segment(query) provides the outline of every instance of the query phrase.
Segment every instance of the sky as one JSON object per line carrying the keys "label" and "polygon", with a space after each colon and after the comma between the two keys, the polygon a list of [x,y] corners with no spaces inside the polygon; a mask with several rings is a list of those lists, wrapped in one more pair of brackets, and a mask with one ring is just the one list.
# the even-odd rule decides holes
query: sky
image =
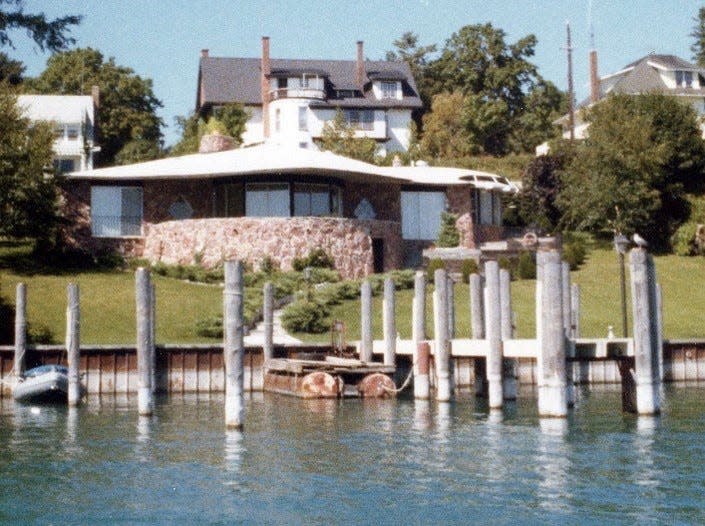
{"label": "sky", "polygon": [[[570,22],[573,44],[574,85],[578,102],[588,95],[588,57],[592,24],[600,75],[616,72],[629,63],[650,53],[673,54],[690,61],[694,19],[704,2],[693,0],[355,0],[351,1],[277,0],[24,0],[26,13],[43,12],[52,18],[69,14],[83,14],[83,21],[71,31],[78,47],[90,47],[100,50],[106,58],[114,57],[117,64],[132,68],[140,77],[152,79],[154,94],[164,103],[159,113],[164,122],[165,143],[170,146],[180,138],[174,118],[194,111],[200,49],[208,48],[211,56],[238,57],[260,57],[261,36],[269,36],[272,58],[355,59],[357,40],[364,41],[365,57],[372,60],[383,59],[386,51],[393,49],[393,41],[407,31],[417,33],[421,45],[436,44],[440,49],[452,34],[464,26],[489,22],[506,33],[509,44],[532,33],[539,39],[532,60],[541,75],[562,89],[567,90],[566,22]],[[14,32],[15,49],[3,48],[11,57],[27,65],[26,76],[36,76],[44,70],[49,55],[38,50],[23,32]]]}

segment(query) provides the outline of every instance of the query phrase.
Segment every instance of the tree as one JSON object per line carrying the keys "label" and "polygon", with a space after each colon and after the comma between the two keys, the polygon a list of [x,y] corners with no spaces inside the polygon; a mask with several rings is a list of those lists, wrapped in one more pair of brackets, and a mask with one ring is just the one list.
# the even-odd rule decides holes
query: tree
{"label": "tree", "polygon": [[4,116],[0,121],[0,235],[17,238],[29,237],[41,240],[51,239],[57,219],[57,194],[54,178],[44,170],[52,163],[53,127],[48,123],[31,123],[22,113],[16,102],[16,97],[9,87],[0,84],[0,114]]}
{"label": "tree", "polygon": [[0,82],[5,82],[13,86],[17,86],[22,82],[25,69],[26,69],[22,62],[11,59],[6,53],[0,51]]}
{"label": "tree", "polygon": [[324,124],[319,144],[321,149],[330,151],[336,154],[371,163],[375,163],[375,157],[377,149],[377,144],[374,139],[363,137],[360,138],[356,137],[356,128],[346,122],[343,112],[339,109],[337,109],[333,120]]}
{"label": "tree", "polygon": [[205,133],[210,133],[214,130],[233,138],[238,145],[242,143],[242,135],[245,131],[247,122],[250,116],[241,103],[229,103],[215,109],[206,122],[193,112],[189,117],[176,116],[176,124],[181,130],[181,140],[171,148],[169,155],[174,156],[183,155],[198,152],[201,138]]}
{"label": "tree", "polygon": [[698,11],[698,16],[693,19],[696,24],[689,36],[694,37],[694,42],[690,48],[693,53],[693,59],[700,68],[705,67],[705,7],[700,7]]}
{"label": "tree", "polygon": [[594,231],[605,230],[619,231],[626,234],[637,231],[646,238],[655,249],[667,249],[671,233],[688,217],[688,205],[683,191],[702,192],[705,173],[705,144],[701,138],[695,111],[690,105],[684,104],[675,98],[659,94],[642,95],[614,95],[592,108],[587,116],[590,125],[588,138],[576,147],[576,155],[567,167],[562,177],[563,189],[557,203],[564,209],[563,223],[569,227]]}
{"label": "tree", "polygon": [[457,247],[460,242],[460,236],[456,225],[457,219],[457,214],[446,212],[441,213],[441,227],[438,235],[437,246],[443,248],[450,248]]}
{"label": "tree", "polygon": [[524,223],[551,232],[557,229],[561,219],[562,213],[556,202],[561,190],[561,172],[569,160],[570,152],[566,149],[554,152],[552,148],[552,154],[535,157],[529,164],[522,175],[521,191],[517,197],[519,215]]}
{"label": "tree", "polygon": [[426,74],[426,69],[429,62],[428,56],[436,52],[437,48],[435,44],[424,46],[418,45],[418,35],[412,32],[404,32],[401,37],[393,42],[395,49],[386,53],[386,60],[391,61],[401,61],[408,64],[417,85],[418,90],[425,107],[430,107],[432,95]]}
{"label": "tree", "polygon": [[66,35],[73,25],[80,23],[82,16],[70,15],[48,21],[44,14],[26,14],[23,9],[24,0],[0,0],[0,46],[6,46],[13,47],[13,41],[10,35],[13,30],[25,30],[41,50],[57,51],[65,49],[70,45],[74,43],[74,39]]}
{"label": "tree", "polygon": [[[131,68],[117,65],[112,57],[105,61],[101,52],[90,48],[78,49],[56,54],[49,58],[45,71],[37,78],[27,82],[29,90],[40,93],[63,94],[79,94],[90,93],[92,84],[100,87],[100,107],[98,115],[100,154],[96,164],[103,166],[114,163],[117,155],[129,142],[138,141],[142,146],[142,151],[158,152],[161,148],[162,135],[160,129],[162,121],[156,112],[163,104],[153,93],[151,80],[141,78]],[[149,147],[143,147],[148,143]]]}
{"label": "tree", "polygon": [[421,149],[424,154],[432,158],[458,158],[472,154],[471,144],[468,137],[468,133],[464,125],[460,109],[465,106],[465,97],[459,92],[443,93],[434,96],[430,112],[424,115],[423,120],[424,132],[421,141]]}

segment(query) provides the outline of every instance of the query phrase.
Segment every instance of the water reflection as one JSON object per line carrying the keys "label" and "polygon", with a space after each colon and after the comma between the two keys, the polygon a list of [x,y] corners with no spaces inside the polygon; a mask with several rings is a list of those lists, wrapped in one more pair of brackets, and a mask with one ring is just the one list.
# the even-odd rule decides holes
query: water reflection
{"label": "water reflection", "polygon": [[241,471],[242,465],[242,459],[245,452],[243,432],[235,430],[226,430],[224,440],[224,466],[225,472],[224,481],[224,485],[238,491],[243,489],[243,484]]}
{"label": "water reflection", "polygon": [[566,439],[568,432],[568,422],[566,418],[539,418],[540,433],[538,437],[538,443],[537,454],[534,460],[539,477],[539,483],[537,489],[537,496],[541,507],[548,511],[557,511],[570,509],[568,501],[571,496],[571,489],[569,481],[569,476],[571,468],[570,455],[570,449]]}
{"label": "water reflection", "polygon": [[414,403],[414,410],[413,429],[422,433],[428,432],[431,428],[432,423],[431,412],[431,403],[427,400],[416,400]]}

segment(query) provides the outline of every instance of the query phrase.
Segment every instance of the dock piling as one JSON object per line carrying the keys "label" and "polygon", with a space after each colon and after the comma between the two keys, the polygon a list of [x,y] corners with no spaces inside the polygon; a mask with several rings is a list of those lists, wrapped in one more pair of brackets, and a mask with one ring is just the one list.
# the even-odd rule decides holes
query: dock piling
{"label": "dock piling", "polygon": [[448,336],[447,287],[447,279],[445,269],[436,269],[434,275],[434,337],[435,341],[434,356],[438,382],[436,388],[436,399],[440,402],[447,402],[451,400],[452,394],[452,379],[450,373],[450,353]]}
{"label": "dock piling", "polygon": [[486,339],[490,342],[486,364],[488,387],[488,400],[490,409],[501,409],[503,404],[502,340],[501,327],[501,311],[499,267],[497,261],[486,261],[485,266],[485,294],[484,298],[486,329]]}
{"label": "dock piling", "polygon": [[414,365],[414,397],[418,400],[428,400],[430,397],[430,379],[429,375],[430,367],[430,344],[426,341],[417,341],[415,347],[416,357]]}
{"label": "dock piling", "polygon": [[[563,261],[561,265],[561,269],[562,285],[561,283],[562,297],[563,322],[566,351],[566,357],[572,357],[576,354],[573,342],[570,340],[571,330],[571,316],[572,300],[571,295],[572,291],[570,281],[570,266],[567,262]],[[573,407],[575,403],[574,372],[574,362],[571,361],[566,364],[566,377],[567,401],[568,407]]]}
{"label": "dock piling", "polygon": [[572,339],[576,339],[580,337],[580,286],[574,282],[571,286],[571,329],[570,336]]}
{"label": "dock piling", "polygon": [[242,429],[244,425],[244,348],[243,295],[243,270],[241,261],[226,261],[225,266],[224,312],[224,341],[225,383],[225,420],[226,428],[233,429]]}
{"label": "dock piling", "polygon": [[384,351],[383,363],[386,365],[394,365],[396,358],[396,345],[397,335],[395,313],[395,286],[394,281],[391,277],[387,277],[384,281],[383,312],[383,329],[385,346]]}
{"label": "dock piling", "polygon": [[[469,276],[469,292],[472,334],[472,338],[478,340],[483,340],[485,337],[485,328],[483,298],[483,279],[479,273],[474,273]],[[474,358],[474,391],[476,396],[484,396],[486,389],[485,379],[486,373],[486,360],[481,358]]]}
{"label": "dock piling", "polygon": [[447,296],[448,328],[448,338],[451,340],[456,337],[456,322],[455,299],[455,282],[453,278],[448,275],[447,280]]}
{"label": "dock piling", "polygon": [[[505,269],[499,269],[499,276],[500,283],[501,337],[502,341],[514,338],[514,333],[512,315],[511,290],[511,276],[509,271]],[[504,400],[516,400],[518,392],[518,364],[516,359],[502,358],[503,394]]]}
{"label": "dock piling", "polygon": [[373,343],[372,320],[372,290],[369,280],[364,280],[361,286],[361,343],[359,359],[363,362],[371,362],[373,355]]}
{"label": "dock piling", "polygon": [[138,413],[142,416],[151,416],[154,408],[154,403],[152,385],[152,361],[153,353],[150,348],[152,338],[151,319],[151,301],[152,291],[150,274],[147,269],[141,267],[136,270],[136,324],[137,340],[136,344],[138,373]]}
{"label": "dock piling", "polygon": [[15,316],[15,337],[14,360],[14,371],[16,378],[24,377],[26,357],[27,335],[27,319],[26,315],[27,295],[27,286],[23,283],[18,283],[16,289]]}
{"label": "dock piling", "polygon": [[79,368],[80,354],[80,295],[78,283],[70,283],[67,288],[67,313],[66,322],[67,326],[66,337],[66,345],[68,368],[68,405],[72,407],[79,405],[81,394]]}
{"label": "dock piling", "polygon": [[153,282],[151,282],[150,293],[150,341],[149,345],[150,355],[151,389],[153,394],[157,392],[156,369],[156,288]]}
{"label": "dock piling", "polygon": [[263,324],[264,332],[263,353],[265,362],[272,359],[274,357],[273,346],[273,322],[274,300],[274,286],[270,281],[264,284],[263,293]]}

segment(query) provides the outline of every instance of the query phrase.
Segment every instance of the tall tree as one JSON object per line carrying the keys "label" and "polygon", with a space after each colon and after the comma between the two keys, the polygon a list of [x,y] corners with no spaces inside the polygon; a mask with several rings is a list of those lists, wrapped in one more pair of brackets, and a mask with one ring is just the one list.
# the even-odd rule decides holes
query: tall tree
{"label": "tall tree", "polygon": [[693,53],[693,59],[699,67],[705,67],[705,7],[701,7],[698,11],[698,16],[693,20],[696,24],[689,36],[693,37],[694,42],[691,46],[691,50]]}
{"label": "tall tree", "polygon": [[404,32],[401,37],[393,42],[395,50],[387,51],[386,56],[386,60],[393,61],[402,61],[408,64],[410,68],[425,107],[430,107],[432,95],[426,74],[426,69],[429,63],[429,56],[436,52],[437,48],[435,44],[424,46],[419,45],[419,39],[418,35],[412,32]]}
{"label": "tall tree", "polygon": [[24,12],[24,0],[0,0],[0,46],[14,47],[11,35],[12,31],[23,30],[32,38],[40,50],[58,51],[65,49],[70,45],[74,43],[74,39],[68,36],[72,26],[77,25],[83,17],[75,15],[69,15],[49,21],[44,13],[30,14]]}
{"label": "tall tree", "polygon": [[462,93],[456,91],[452,93],[441,93],[433,97],[431,111],[423,116],[424,133],[421,139],[421,150],[423,154],[432,158],[458,158],[472,154],[471,144],[468,137],[468,133],[464,125],[460,110],[466,105],[466,100]]}
{"label": "tall tree", "polygon": [[689,208],[683,191],[702,191],[705,187],[705,144],[701,138],[695,110],[677,99],[660,94],[612,96],[591,108],[588,118],[590,125],[588,138],[576,147],[576,155],[564,171],[562,181],[563,189],[557,202],[564,211],[563,223],[570,227],[595,231],[612,230],[627,233],[638,231],[657,249],[668,248],[670,236],[687,217]]}
{"label": "tall tree", "polygon": [[0,82],[5,82],[14,86],[18,85],[22,82],[25,69],[26,69],[22,62],[11,59],[6,53],[0,51]]}
{"label": "tall tree", "polygon": [[162,138],[161,127],[162,121],[156,112],[162,105],[161,101],[154,96],[151,80],[142,78],[129,67],[117,65],[112,57],[106,61],[100,51],[90,48],[80,48],[74,50],[58,53],[49,58],[46,69],[35,79],[26,82],[30,89],[39,93],[68,94],[89,94],[92,86],[97,85],[100,89],[100,107],[98,117],[101,152],[97,164],[103,166],[113,164],[119,152],[131,142],[136,140],[139,144],[130,146],[131,151],[156,152],[160,150]]}
{"label": "tall tree", "polygon": [[238,145],[242,143],[242,135],[245,131],[247,121],[250,116],[241,103],[229,103],[215,109],[206,123],[194,113],[187,117],[181,116],[176,116],[176,124],[181,130],[181,139],[171,149],[169,154],[173,156],[183,155],[198,152],[201,137],[211,129],[216,129],[220,132],[233,138]]}

